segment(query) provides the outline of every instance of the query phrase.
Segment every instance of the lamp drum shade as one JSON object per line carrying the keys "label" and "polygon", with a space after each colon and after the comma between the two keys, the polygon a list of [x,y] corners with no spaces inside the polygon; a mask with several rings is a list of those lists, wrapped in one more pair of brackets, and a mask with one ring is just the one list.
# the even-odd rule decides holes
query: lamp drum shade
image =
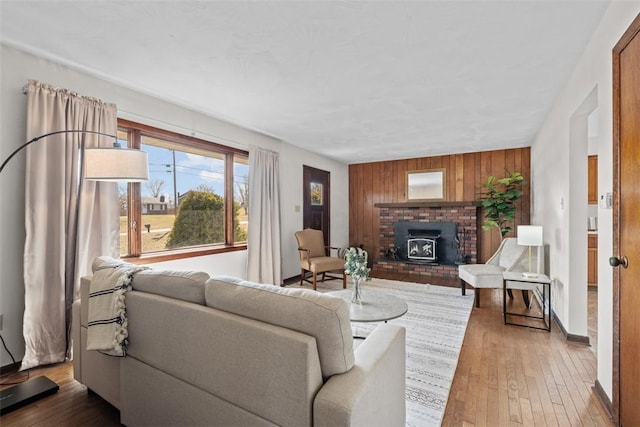
{"label": "lamp drum shade", "polygon": [[138,149],[122,148],[86,148],[84,151],[84,179],[99,181],[114,181],[140,182],[148,180],[148,170],[147,153]]}
{"label": "lamp drum shade", "polygon": [[543,242],[543,231],[542,226],[524,225],[519,225],[517,228],[517,241],[518,245],[527,246],[542,246]]}

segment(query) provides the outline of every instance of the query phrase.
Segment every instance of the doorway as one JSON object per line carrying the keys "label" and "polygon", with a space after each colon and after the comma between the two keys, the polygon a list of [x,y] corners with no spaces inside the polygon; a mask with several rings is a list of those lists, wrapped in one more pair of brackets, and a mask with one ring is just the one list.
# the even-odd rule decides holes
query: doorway
{"label": "doorway", "polygon": [[637,403],[637,398],[640,394],[640,370],[637,363],[637,356],[640,352],[640,312],[637,308],[640,303],[640,287],[636,286],[640,278],[640,198],[637,191],[640,172],[637,167],[637,160],[640,156],[640,107],[640,38],[640,14],[633,22],[613,49],[613,256],[609,261],[614,265],[613,272],[613,403],[614,420],[618,425],[627,426],[640,425],[640,407]]}
{"label": "doorway", "polygon": [[572,330],[571,340],[589,343],[589,324],[588,263],[588,244],[589,240],[588,227],[589,208],[588,201],[588,165],[589,133],[595,131],[589,127],[589,118],[597,108],[598,102],[598,89],[596,85],[589,93],[570,118],[569,128],[570,132],[570,159],[569,168],[570,179],[569,208],[571,220],[568,224],[569,234],[569,279],[568,283],[570,299],[568,306],[567,328]]}
{"label": "doorway", "polygon": [[330,172],[303,165],[303,228],[311,228],[323,231],[325,247],[330,245]]}
{"label": "doorway", "polygon": [[587,231],[587,284],[588,294],[587,298],[588,304],[587,312],[588,326],[588,336],[591,347],[597,357],[598,293],[598,173],[598,152],[600,143],[598,121],[599,109],[596,107],[587,117],[588,130],[587,133],[588,138],[587,145],[587,208],[588,212]]}

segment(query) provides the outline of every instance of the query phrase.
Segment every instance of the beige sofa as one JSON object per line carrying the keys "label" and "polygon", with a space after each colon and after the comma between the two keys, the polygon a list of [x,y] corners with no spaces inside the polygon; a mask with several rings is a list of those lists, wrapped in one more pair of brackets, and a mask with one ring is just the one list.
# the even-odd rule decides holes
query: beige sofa
{"label": "beige sofa", "polygon": [[[290,289],[252,283],[229,277],[210,278],[206,273],[146,270],[135,274],[132,283],[133,289],[126,294],[129,340],[127,356],[123,358],[107,356],[99,352],[86,350],[87,330],[87,302],[91,278],[82,279],[81,299],[73,305],[74,378],[120,410],[121,422],[126,425],[297,426],[400,426],[405,424],[405,329],[396,325],[382,323],[354,350],[348,305],[340,298],[303,289]],[[107,258],[97,258],[93,267],[114,265],[122,262]]]}

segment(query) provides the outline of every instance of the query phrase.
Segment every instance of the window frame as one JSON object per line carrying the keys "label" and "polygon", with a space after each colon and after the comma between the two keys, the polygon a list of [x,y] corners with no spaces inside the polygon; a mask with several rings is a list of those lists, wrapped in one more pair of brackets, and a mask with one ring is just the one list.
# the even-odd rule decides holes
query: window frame
{"label": "window frame", "polygon": [[146,253],[142,253],[142,183],[128,183],[127,192],[128,253],[120,257],[132,263],[141,262],[157,262],[243,250],[247,248],[247,242],[235,243],[234,236],[234,156],[239,155],[248,159],[249,155],[247,151],[167,130],[131,121],[126,119],[118,118],[117,123],[118,131],[127,131],[127,147],[140,149],[142,136],[163,139],[179,145],[215,152],[224,155],[225,161],[225,177],[224,188],[225,242],[221,244],[214,244],[189,248],[185,248]]}

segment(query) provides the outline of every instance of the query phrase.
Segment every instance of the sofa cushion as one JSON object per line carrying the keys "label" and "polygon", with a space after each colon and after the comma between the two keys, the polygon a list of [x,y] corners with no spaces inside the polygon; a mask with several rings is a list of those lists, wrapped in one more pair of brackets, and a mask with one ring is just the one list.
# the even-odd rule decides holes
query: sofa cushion
{"label": "sofa cushion", "polygon": [[259,284],[228,276],[216,276],[207,281],[205,289],[205,297],[207,306],[304,333],[314,337],[317,343],[319,359],[323,378],[346,372],[354,366],[354,357],[352,331],[349,316],[349,308],[346,302],[341,298],[305,289],[288,289],[270,285]]}
{"label": "sofa cushion", "polygon": [[[131,284],[133,290],[156,294],[202,305],[205,305],[204,289],[206,281],[211,277],[206,273],[194,271],[158,270],[152,269],[148,269],[135,273]],[[113,267],[120,265],[132,265],[120,260],[104,256],[95,258],[91,268],[95,272],[98,268]]]}
{"label": "sofa cushion", "polygon": [[92,266],[92,273],[101,268],[116,267],[122,265],[131,266],[135,266],[122,260],[113,258],[108,256],[99,256],[93,259]]}
{"label": "sofa cushion", "polygon": [[147,292],[202,305],[205,305],[205,283],[210,277],[207,273],[195,271],[166,271],[150,269],[136,273],[133,278],[132,285],[133,290]]}

